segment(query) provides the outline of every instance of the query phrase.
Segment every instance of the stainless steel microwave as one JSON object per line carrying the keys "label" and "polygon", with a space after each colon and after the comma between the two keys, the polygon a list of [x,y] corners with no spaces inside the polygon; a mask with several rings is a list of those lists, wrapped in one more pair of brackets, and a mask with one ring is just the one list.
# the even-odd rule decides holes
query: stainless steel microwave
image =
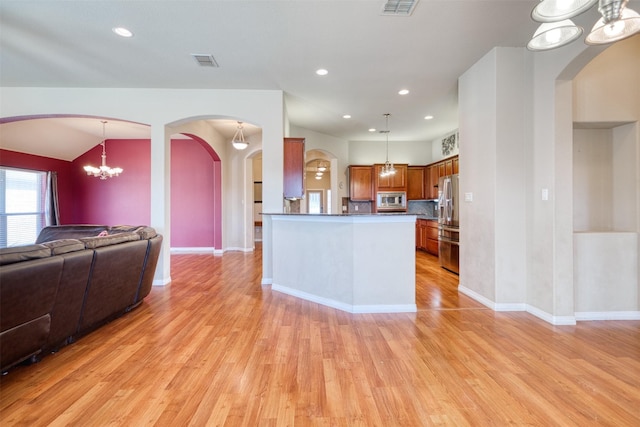
{"label": "stainless steel microwave", "polygon": [[406,192],[378,192],[376,200],[377,201],[376,205],[378,211],[406,211]]}

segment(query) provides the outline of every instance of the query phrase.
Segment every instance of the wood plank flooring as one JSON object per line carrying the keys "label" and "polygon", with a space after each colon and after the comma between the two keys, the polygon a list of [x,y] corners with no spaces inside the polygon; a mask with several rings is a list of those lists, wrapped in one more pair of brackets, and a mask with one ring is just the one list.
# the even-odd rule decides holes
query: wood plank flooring
{"label": "wood plank flooring", "polygon": [[439,268],[435,256],[417,252],[417,313],[391,314],[350,314],[272,291],[269,286],[261,286],[261,251],[252,254],[227,253],[220,257],[204,255],[172,255],[172,283],[165,288],[155,287],[142,306],[38,363],[16,368],[0,379],[0,426],[144,426],[426,426],[430,425],[483,426],[525,425],[538,426],[640,426],[640,321],[581,322],[576,326],[554,327],[526,313],[495,313],[456,291],[458,277]]}

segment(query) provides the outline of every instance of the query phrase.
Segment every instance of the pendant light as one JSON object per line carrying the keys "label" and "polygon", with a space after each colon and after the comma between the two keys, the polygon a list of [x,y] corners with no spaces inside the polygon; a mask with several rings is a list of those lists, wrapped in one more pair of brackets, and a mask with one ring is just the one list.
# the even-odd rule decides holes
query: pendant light
{"label": "pendant light", "polygon": [[87,175],[97,177],[103,180],[116,176],[123,172],[123,169],[118,167],[112,168],[106,165],[106,125],[107,121],[101,121],[103,128],[103,136],[101,144],[102,148],[101,162],[101,166],[98,168],[90,165],[84,166],[84,169],[87,173]]}
{"label": "pendant light", "polygon": [[531,12],[532,19],[542,23],[527,46],[528,49],[533,51],[548,50],[563,46],[579,38],[583,32],[582,28],[574,24],[570,19],[590,9],[597,3],[602,18],[597,21],[592,30],[585,39],[585,43],[592,45],[612,43],[629,37],[640,32],[640,14],[626,7],[629,0],[541,0]]}
{"label": "pendant light", "polygon": [[384,133],[386,136],[386,160],[384,165],[380,173],[380,177],[385,177],[395,175],[396,171],[392,163],[389,162],[389,154],[388,156],[389,148],[389,132],[388,120],[391,113],[385,113],[384,116],[385,116],[386,128],[384,131],[380,131],[380,133]]}
{"label": "pendant light", "polygon": [[246,141],[243,132],[242,122],[238,120],[238,126],[236,131],[232,139],[232,144],[235,149],[239,150],[243,150],[247,148],[249,144]]}

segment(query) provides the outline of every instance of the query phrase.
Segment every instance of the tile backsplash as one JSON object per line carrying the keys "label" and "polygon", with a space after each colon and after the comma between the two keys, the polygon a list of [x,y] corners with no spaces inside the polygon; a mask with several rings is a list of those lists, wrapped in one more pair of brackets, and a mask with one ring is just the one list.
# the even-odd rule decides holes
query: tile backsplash
{"label": "tile backsplash", "polygon": [[435,201],[415,200],[417,201],[410,200],[408,203],[407,212],[408,214],[424,215],[432,217],[437,217],[437,202]]}

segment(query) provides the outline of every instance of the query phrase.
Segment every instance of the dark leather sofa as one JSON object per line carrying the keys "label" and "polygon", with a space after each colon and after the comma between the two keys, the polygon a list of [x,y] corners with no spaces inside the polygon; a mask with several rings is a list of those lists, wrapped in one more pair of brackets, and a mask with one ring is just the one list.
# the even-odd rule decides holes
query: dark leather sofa
{"label": "dark leather sofa", "polygon": [[152,227],[132,226],[70,225],[47,227],[41,231],[35,244],[0,249],[0,368],[2,372],[28,359],[33,361],[69,343],[138,306],[151,290],[163,238]]}

